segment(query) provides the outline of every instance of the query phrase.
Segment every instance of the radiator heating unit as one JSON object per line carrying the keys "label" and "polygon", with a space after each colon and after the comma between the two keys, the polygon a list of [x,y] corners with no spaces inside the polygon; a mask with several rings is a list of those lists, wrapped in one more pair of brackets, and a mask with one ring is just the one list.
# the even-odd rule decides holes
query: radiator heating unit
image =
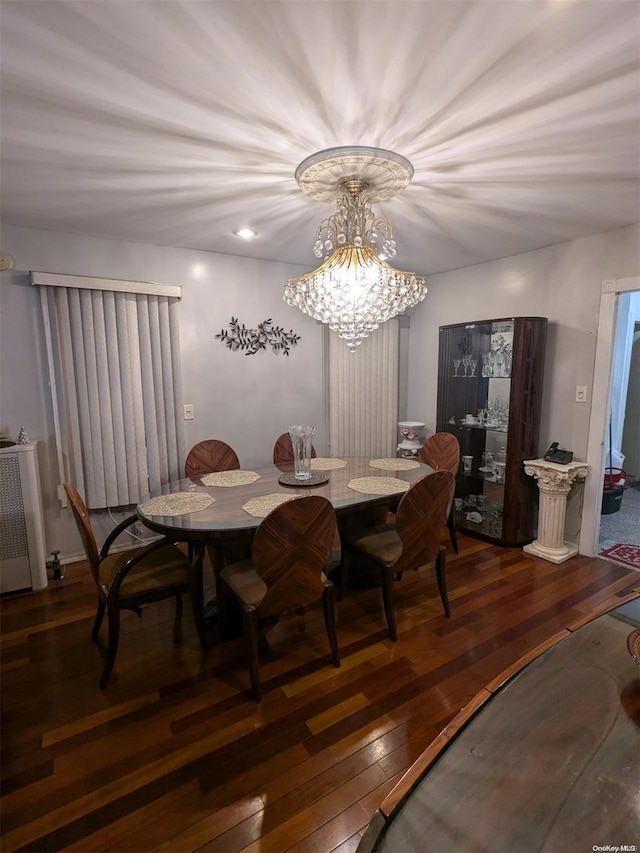
{"label": "radiator heating unit", "polygon": [[40,483],[35,442],[0,448],[0,592],[4,593],[22,590],[37,590],[47,586],[47,579],[43,515]]}

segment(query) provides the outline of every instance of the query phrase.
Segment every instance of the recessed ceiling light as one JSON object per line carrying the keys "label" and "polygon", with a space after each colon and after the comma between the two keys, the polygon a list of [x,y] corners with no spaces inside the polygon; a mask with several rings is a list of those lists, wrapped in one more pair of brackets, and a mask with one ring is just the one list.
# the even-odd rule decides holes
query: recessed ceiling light
{"label": "recessed ceiling light", "polygon": [[244,239],[250,239],[256,236],[256,233],[252,230],[248,228],[242,228],[235,231],[234,233],[238,236]]}

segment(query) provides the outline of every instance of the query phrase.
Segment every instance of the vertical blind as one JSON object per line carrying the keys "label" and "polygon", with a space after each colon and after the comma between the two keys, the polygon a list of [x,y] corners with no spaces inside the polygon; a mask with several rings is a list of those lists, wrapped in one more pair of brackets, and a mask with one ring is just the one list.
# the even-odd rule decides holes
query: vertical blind
{"label": "vertical blind", "polygon": [[122,287],[123,282],[112,282],[119,289],[109,290],[109,280],[87,280],[72,276],[32,273],[32,282],[40,285],[45,328],[48,338],[54,417],[58,428],[60,479],[70,479],[83,494],[88,508],[95,509],[134,504],[151,489],[181,477],[185,453],[181,412],[182,398],[177,297],[179,289],[142,284],[142,289],[161,292],[133,292]]}
{"label": "vertical blind", "polygon": [[394,318],[384,323],[361,343],[355,352],[351,352],[343,341],[335,333],[329,333],[329,437],[332,456],[396,456],[397,442],[399,322]]}

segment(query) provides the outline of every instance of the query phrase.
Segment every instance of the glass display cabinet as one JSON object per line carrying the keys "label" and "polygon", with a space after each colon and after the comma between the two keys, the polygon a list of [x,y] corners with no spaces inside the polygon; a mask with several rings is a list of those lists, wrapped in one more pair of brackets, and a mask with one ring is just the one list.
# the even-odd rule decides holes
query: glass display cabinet
{"label": "glass display cabinet", "polygon": [[537,456],[547,318],[515,317],[440,327],[438,381],[437,430],[450,432],[458,438],[462,457],[456,483],[455,502],[456,527],[461,531],[508,546],[522,546],[534,539],[537,504],[537,489],[532,479],[525,474],[522,462]]}

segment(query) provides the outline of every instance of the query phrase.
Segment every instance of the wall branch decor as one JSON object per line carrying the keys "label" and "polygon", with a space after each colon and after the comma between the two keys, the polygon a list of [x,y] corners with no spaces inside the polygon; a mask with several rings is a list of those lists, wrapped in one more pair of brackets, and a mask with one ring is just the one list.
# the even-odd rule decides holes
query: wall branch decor
{"label": "wall branch decor", "polygon": [[232,316],[228,331],[224,329],[214,337],[225,344],[227,348],[233,351],[240,350],[246,355],[252,355],[270,346],[275,354],[281,353],[289,357],[291,347],[296,346],[301,338],[290,329],[287,333],[282,326],[273,326],[271,317],[258,325],[257,329],[249,329],[236,318]]}

